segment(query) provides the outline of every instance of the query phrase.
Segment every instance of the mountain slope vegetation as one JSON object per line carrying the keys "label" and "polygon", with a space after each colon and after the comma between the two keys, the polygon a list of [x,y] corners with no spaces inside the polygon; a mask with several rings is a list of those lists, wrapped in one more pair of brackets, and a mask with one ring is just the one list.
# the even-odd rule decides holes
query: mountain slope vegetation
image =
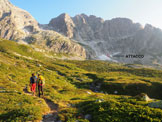
{"label": "mountain slope vegetation", "polygon": [[[58,109],[57,120],[61,120],[64,122],[104,122],[115,121],[128,122],[132,121],[139,122],[147,122],[149,121],[160,122],[162,117],[162,110],[158,108],[151,108],[147,106],[150,103],[137,98],[136,95],[144,93],[158,101],[157,99],[162,99],[161,95],[162,81],[162,71],[151,68],[145,68],[141,66],[137,68],[129,67],[128,65],[109,62],[89,60],[84,61],[62,60],[57,59],[53,53],[36,51],[33,46],[19,44],[15,42],[2,39],[0,39],[0,121],[4,122],[19,121],[35,121],[42,120],[44,115],[48,114],[50,110],[47,104],[46,100],[50,101],[54,104],[58,105]],[[46,78],[46,84],[44,90],[45,94],[43,98],[34,97],[25,93],[24,88],[30,93],[29,83],[29,79],[32,73],[40,73]]]}

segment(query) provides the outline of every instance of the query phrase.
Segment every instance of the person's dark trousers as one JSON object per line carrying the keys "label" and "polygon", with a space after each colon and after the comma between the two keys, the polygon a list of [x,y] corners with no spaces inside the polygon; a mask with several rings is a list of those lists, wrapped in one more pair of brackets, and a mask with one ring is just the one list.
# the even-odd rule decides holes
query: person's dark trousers
{"label": "person's dark trousers", "polygon": [[41,96],[39,95],[43,95],[43,86],[42,85],[38,85],[39,97]]}

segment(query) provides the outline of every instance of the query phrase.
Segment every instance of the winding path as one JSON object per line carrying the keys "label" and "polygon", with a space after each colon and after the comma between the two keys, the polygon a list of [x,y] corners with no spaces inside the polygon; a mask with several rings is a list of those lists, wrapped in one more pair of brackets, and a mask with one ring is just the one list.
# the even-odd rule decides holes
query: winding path
{"label": "winding path", "polygon": [[[57,118],[58,110],[59,107],[58,104],[56,104],[49,99],[43,97],[42,100],[43,98],[50,110],[50,112],[49,113],[44,115],[43,118],[42,122],[57,122]],[[23,89],[23,90],[25,94],[33,96],[32,95],[29,91],[28,91],[26,87]]]}

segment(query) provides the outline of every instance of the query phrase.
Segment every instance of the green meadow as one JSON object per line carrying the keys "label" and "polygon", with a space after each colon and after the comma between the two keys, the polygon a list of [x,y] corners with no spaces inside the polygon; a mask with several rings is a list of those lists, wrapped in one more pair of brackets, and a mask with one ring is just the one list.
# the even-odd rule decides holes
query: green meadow
{"label": "green meadow", "polygon": [[[124,64],[119,64],[110,62],[93,60],[78,61],[70,60],[61,60],[57,59],[57,55],[51,52],[37,52],[34,47],[19,44],[15,42],[1,39],[0,44],[0,122],[32,121],[37,121],[42,120],[42,117],[50,112],[50,108],[47,103],[47,100],[58,106],[57,115],[57,119],[63,122],[161,122],[162,114],[162,110],[158,108],[152,108],[148,107],[148,102],[142,100],[136,96],[142,93],[146,94],[151,98],[155,99],[155,101],[162,99],[162,71],[152,68],[148,68],[141,66],[134,68]],[[27,94],[30,90],[29,85],[29,80],[32,73],[41,73],[47,81],[44,88],[44,99]],[[27,88],[27,92],[23,89]],[[65,56],[67,54],[61,54]]]}

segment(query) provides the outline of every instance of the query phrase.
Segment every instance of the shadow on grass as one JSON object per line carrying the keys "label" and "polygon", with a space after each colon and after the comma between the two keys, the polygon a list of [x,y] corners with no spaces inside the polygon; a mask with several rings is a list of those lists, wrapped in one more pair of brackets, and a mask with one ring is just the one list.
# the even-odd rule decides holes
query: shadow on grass
{"label": "shadow on grass", "polygon": [[114,94],[115,90],[116,91],[118,92],[115,94],[122,95],[126,95],[135,96],[142,93],[146,93],[149,97],[156,99],[162,99],[162,83],[156,82],[151,82],[149,86],[147,83],[134,83],[130,84],[118,83],[105,83],[101,86],[101,90],[110,94]]}
{"label": "shadow on grass", "polygon": [[24,115],[24,113],[22,113],[18,110],[12,110],[12,111],[2,114],[0,114],[0,121],[5,122],[17,121],[15,119],[19,117],[22,117],[20,118],[27,116],[28,116],[28,114]]}
{"label": "shadow on grass", "polygon": [[94,83],[100,83],[98,82],[103,83],[104,82],[104,78],[99,78],[96,74],[88,73],[84,75],[88,76],[91,80],[92,79]]}
{"label": "shadow on grass", "polygon": [[70,78],[67,78],[68,80],[78,88],[83,89],[89,89],[93,90],[93,87],[97,86],[98,84],[102,84],[104,82],[104,78],[97,78],[99,77],[95,74],[89,73],[84,74],[87,76],[88,76],[89,79],[92,79],[92,81],[88,82],[83,82],[85,81],[76,82],[72,80],[74,79]]}

